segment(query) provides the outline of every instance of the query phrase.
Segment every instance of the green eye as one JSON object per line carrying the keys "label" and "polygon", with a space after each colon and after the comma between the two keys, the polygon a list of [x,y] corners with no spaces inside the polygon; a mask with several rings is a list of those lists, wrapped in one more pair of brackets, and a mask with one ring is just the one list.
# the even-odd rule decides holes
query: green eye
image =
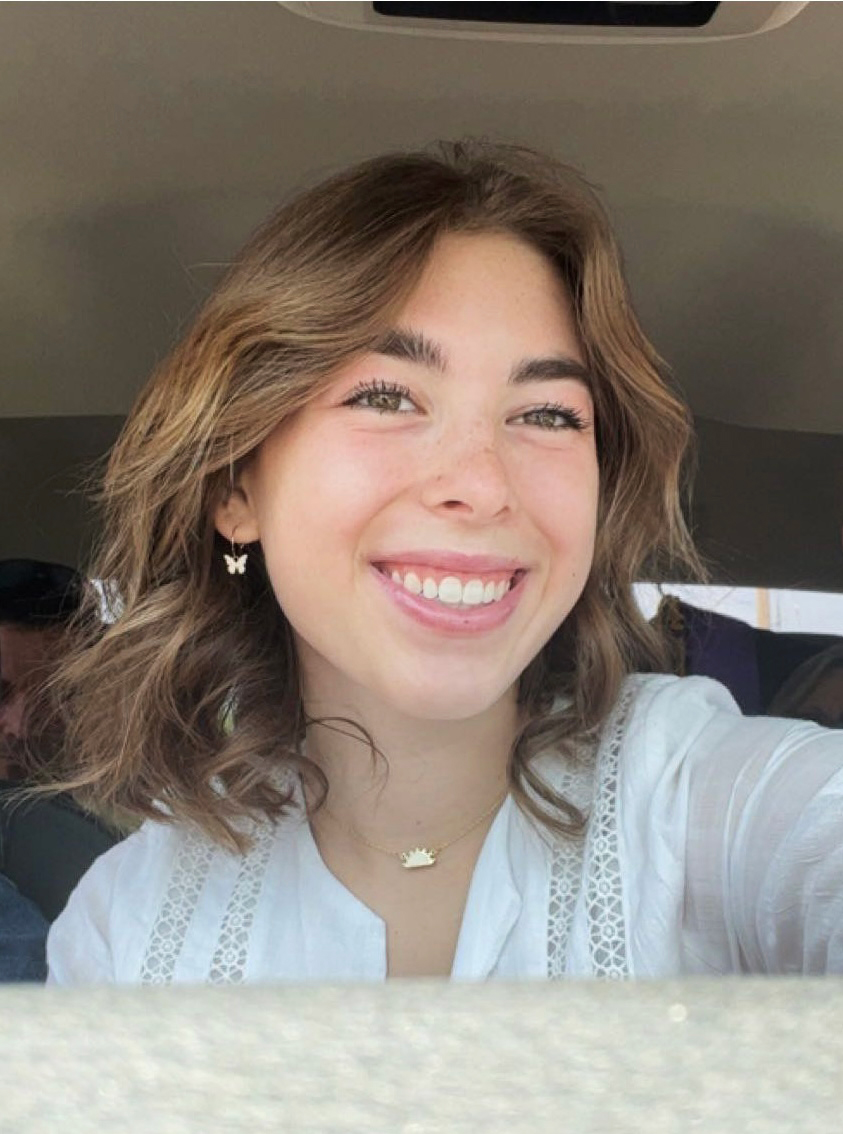
{"label": "green eye", "polygon": [[371,409],[379,413],[390,414],[409,412],[402,408],[402,402],[411,400],[410,391],[406,387],[379,381],[365,384],[357,388],[342,404],[354,408]]}
{"label": "green eye", "polygon": [[585,429],[587,424],[583,416],[577,411],[558,404],[548,404],[526,412],[521,416],[521,420],[538,427],[542,429],[554,431],[570,429],[581,431]]}
{"label": "green eye", "polygon": [[396,392],[379,391],[368,394],[366,399],[368,405],[372,408],[381,412],[397,412],[400,408],[402,396]]}
{"label": "green eye", "polygon": [[543,428],[555,428],[559,426],[561,415],[545,410],[540,411],[536,411],[532,416],[535,423]]}

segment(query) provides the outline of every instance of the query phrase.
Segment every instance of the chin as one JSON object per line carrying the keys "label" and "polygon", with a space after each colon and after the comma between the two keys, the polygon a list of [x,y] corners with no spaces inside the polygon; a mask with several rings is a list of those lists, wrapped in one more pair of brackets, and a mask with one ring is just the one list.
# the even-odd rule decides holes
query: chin
{"label": "chin", "polygon": [[488,687],[480,687],[476,681],[463,683],[453,682],[444,683],[440,680],[427,686],[417,683],[407,688],[384,690],[383,698],[394,710],[412,718],[431,721],[453,722],[466,721],[482,715],[500,701],[512,687],[512,683],[490,683]]}

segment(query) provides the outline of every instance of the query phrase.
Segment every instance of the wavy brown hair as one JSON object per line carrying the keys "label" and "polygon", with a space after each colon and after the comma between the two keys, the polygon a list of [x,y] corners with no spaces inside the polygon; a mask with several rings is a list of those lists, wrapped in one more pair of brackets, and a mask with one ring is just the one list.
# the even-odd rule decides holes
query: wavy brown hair
{"label": "wavy brown hair", "polygon": [[635,320],[610,224],[591,188],[575,171],[523,147],[470,142],[440,144],[432,151],[385,155],[341,173],[285,204],[253,237],[141,395],[111,455],[102,489],[103,539],[91,576],[108,581],[117,616],[103,633],[99,611],[91,605],[77,624],[77,645],[54,685],[73,763],[63,771],[64,785],[97,804],[142,816],[194,821],[217,841],[242,848],[244,816],[277,818],[291,802],[278,769],[294,768],[325,789],[324,777],[302,752],[307,727],[291,630],[268,585],[259,547],[253,545],[248,574],[233,581],[226,573],[212,516],[243,465],[272,430],[311,400],[340,367],[377,342],[420,278],[437,239],[446,233],[501,232],[516,235],[552,261],[569,290],[593,385],[601,487],[596,548],[591,575],[575,608],[519,680],[522,725],[510,753],[510,785],[520,805],[563,833],[582,828],[581,812],[549,790],[532,768],[538,751],[577,750],[606,720],[629,670],[665,667],[660,639],[639,614],[630,587],[645,565],[668,560],[693,573],[698,565],[680,508],[680,471],[690,435],[689,413],[664,379],[664,368]]}

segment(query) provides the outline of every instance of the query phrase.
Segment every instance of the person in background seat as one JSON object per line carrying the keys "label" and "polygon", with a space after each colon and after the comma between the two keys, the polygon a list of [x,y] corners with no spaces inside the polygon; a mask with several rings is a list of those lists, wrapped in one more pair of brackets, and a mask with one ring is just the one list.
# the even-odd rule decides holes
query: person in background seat
{"label": "person in background seat", "polygon": [[44,945],[50,922],[59,914],[77,881],[98,855],[111,847],[117,840],[116,834],[65,796],[24,798],[20,790],[28,786],[27,776],[38,764],[49,765],[53,752],[39,749],[40,744],[48,745],[48,731],[39,737],[39,744],[28,745],[34,699],[51,664],[61,655],[67,627],[78,607],[84,587],[81,577],[70,567],[26,559],[0,561],[0,981],[45,980]]}
{"label": "person in background seat", "polygon": [[28,981],[43,982],[46,978],[45,945],[49,924],[35,903],[23,896],[11,880],[0,873],[0,983]]}
{"label": "person in background seat", "polygon": [[767,710],[769,715],[812,720],[829,728],[843,728],[843,642],[839,642],[807,660],[795,670],[779,690]]}
{"label": "person in background seat", "polygon": [[691,605],[670,594],[665,594],[653,620],[666,634],[671,645],[673,669],[680,676],[697,675],[711,677],[726,686],[745,715],[763,715],[810,720],[827,727],[843,727],[843,641],[838,636],[759,629],[739,619]]}
{"label": "person in background seat", "polygon": [[78,608],[82,592],[82,581],[77,572],[67,566],[27,559],[0,560],[0,777],[9,780],[22,779],[25,763],[25,720],[28,700],[40,685],[43,673],[59,653],[68,623]]}

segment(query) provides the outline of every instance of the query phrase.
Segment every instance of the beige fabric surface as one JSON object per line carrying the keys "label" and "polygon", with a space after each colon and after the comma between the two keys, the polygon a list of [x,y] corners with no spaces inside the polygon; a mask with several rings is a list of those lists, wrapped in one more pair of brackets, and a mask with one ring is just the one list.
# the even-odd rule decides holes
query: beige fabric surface
{"label": "beige fabric surface", "polygon": [[384,1134],[475,1134],[643,1131],[653,1134],[780,1134],[797,1130],[839,1134],[843,1120],[843,980],[730,979],[664,983],[565,982],[550,984],[455,985],[441,982],[399,982],[367,986],[179,987],[166,989],[5,987],[0,993],[4,1038],[0,1131],[21,1134],[240,1132],[277,1131]]}

